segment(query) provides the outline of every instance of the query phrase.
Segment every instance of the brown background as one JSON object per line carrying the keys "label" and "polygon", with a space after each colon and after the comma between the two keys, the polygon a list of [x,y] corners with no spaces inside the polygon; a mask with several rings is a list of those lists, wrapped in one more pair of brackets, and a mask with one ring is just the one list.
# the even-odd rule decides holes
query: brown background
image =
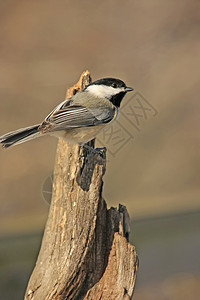
{"label": "brown background", "polygon": [[[16,129],[40,122],[53,107],[63,100],[67,88],[75,83],[83,70],[89,69],[94,79],[110,76],[120,78],[141,93],[149,103],[159,111],[156,117],[149,117],[133,140],[121,149],[114,159],[110,154],[105,180],[104,195],[109,205],[125,204],[135,222],[133,240],[140,252],[141,264],[135,299],[151,299],[145,292],[151,281],[151,291],[153,299],[179,299],[180,292],[174,290],[183,290],[186,282],[190,284],[187,290],[194,291],[199,282],[198,275],[200,270],[199,249],[199,225],[200,193],[199,182],[200,162],[199,155],[200,138],[199,129],[200,103],[199,99],[200,89],[199,81],[200,69],[200,37],[200,1],[179,0],[123,1],[43,1],[7,0],[0,3],[0,134]],[[0,149],[0,232],[3,242],[0,251],[0,274],[4,279],[1,288],[4,299],[12,299],[11,288],[16,280],[15,274],[21,274],[23,279],[17,286],[20,295],[37,253],[40,236],[48,211],[48,204],[43,198],[44,182],[52,173],[57,141],[49,136],[18,146],[6,151]],[[6,256],[7,250],[16,248],[19,252],[19,256],[13,261],[13,252]],[[31,250],[26,262],[20,255],[24,251],[28,254]],[[127,121],[122,117],[118,120],[127,128]],[[34,250],[26,245],[36,245]],[[185,299],[192,299],[183,292]],[[193,259],[184,259],[186,254]],[[130,100],[128,95],[123,103]],[[24,244],[18,241],[23,237]],[[171,258],[173,267],[169,267]],[[134,130],[129,125],[128,130]]]}

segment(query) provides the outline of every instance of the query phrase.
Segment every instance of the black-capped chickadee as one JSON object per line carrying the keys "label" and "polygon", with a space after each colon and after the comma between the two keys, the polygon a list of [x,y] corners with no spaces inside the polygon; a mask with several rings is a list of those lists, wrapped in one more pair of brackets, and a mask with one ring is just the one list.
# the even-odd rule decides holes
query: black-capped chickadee
{"label": "black-capped chickadee", "polygon": [[49,134],[57,137],[61,137],[70,143],[83,145],[94,138],[104,127],[110,124],[117,119],[121,102],[126,93],[132,91],[133,89],[126,86],[124,82],[118,79],[110,78],[103,78],[90,84],[82,91],[77,93],[70,98],[62,102],[46,117],[42,123],[10,132],[0,137],[0,142],[4,148],[7,148],[44,135]]}

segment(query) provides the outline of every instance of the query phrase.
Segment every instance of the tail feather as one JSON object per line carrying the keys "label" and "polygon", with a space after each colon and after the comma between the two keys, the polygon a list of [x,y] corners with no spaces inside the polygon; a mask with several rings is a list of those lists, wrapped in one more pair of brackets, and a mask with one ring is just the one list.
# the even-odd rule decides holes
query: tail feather
{"label": "tail feather", "polygon": [[39,133],[38,129],[40,125],[36,125],[24,128],[18,129],[20,130],[13,131],[4,135],[0,137],[0,145],[1,143],[3,148],[7,148],[24,142],[35,138],[40,136],[40,131]]}

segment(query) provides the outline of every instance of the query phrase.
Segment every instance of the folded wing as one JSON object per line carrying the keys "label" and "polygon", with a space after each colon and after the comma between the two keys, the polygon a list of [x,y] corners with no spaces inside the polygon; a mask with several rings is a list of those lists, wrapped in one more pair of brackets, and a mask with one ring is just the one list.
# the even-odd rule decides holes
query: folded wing
{"label": "folded wing", "polygon": [[85,127],[95,126],[106,123],[110,122],[113,118],[115,114],[115,110],[112,108],[92,107],[87,108],[83,106],[79,105],[70,105],[68,106],[61,106],[58,110],[54,110],[44,121],[41,125],[39,129],[44,132],[74,128]]}

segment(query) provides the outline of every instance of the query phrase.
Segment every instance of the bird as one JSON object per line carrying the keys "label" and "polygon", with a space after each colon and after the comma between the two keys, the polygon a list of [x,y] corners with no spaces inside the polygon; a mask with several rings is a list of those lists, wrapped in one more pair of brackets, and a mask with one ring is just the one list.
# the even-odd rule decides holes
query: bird
{"label": "bird", "polygon": [[102,78],[91,83],[84,89],[82,91],[78,92],[69,99],[65,100],[55,107],[47,117],[39,124],[16,130],[0,136],[0,143],[3,148],[8,148],[39,137],[49,134],[58,138],[62,138],[69,143],[82,145],[91,148],[85,144],[95,138],[101,130],[113,123],[118,118],[120,105],[122,100],[127,93],[133,91],[133,88],[127,86],[122,80],[114,78]]}

